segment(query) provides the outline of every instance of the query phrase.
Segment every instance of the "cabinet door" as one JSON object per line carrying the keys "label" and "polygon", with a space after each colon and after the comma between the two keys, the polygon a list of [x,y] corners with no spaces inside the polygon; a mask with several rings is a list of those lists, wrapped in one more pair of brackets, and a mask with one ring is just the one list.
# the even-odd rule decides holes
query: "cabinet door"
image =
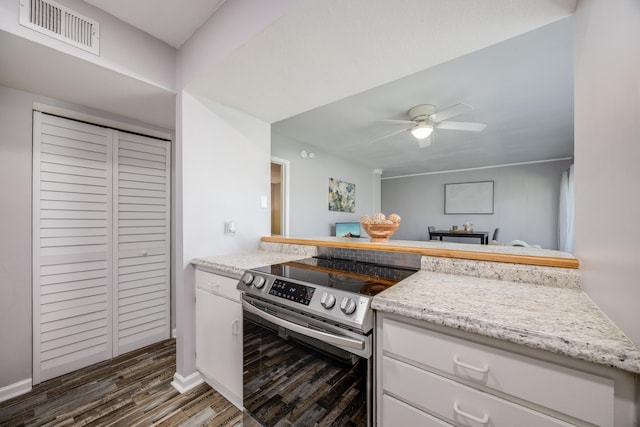
{"label": "cabinet door", "polygon": [[169,338],[170,334],[170,220],[169,216],[170,172],[170,145],[167,141],[114,130],[116,145],[114,167],[114,231],[116,242],[116,252],[114,310],[114,331],[115,337],[114,356]]}
{"label": "cabinet door", "polygon": [[112,232],[111,172],[110,165],[112,149],[110,130],[34,111],[33,194],[33,378],[34,384],[110,358],[112,354]]}
{"label": "cabinet door", "polygon": [[169,264],[170,230],[169,214],[170,174],[169,142],[34,112],[33,203],[33,378],[34,384],[137,348],[169,338],[170,300]]}
{"label": "cabinet door", "polygon": [[208,383],[234,404],[238,407],[242,408],[242,309],[240,304],[223,297],[217,296],[201,289],[196,288],[196,367]]}

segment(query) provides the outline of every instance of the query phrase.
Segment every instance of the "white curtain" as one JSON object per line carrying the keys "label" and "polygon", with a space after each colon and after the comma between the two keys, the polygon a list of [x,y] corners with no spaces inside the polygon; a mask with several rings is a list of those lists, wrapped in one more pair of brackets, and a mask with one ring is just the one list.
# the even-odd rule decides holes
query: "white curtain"
{"label": "white curtain", "polygon": [[574,253],[574,165],[572,164],[569,169],[562,174],[561,180],[559,202],[558,233],[558,250]]}

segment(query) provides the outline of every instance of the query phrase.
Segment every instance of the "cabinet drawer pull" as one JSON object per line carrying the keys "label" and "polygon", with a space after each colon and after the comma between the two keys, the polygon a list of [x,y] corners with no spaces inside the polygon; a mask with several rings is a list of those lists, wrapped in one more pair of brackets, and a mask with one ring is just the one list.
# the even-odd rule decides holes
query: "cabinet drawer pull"
{"label": "cabinet drawer pull", "polygon": [[477,372],[481,373],[485,373],[489,371],[489,366],[486,364],[481,368],[465,363],[460,361],[457,355],[454,355],[453,360],[455,364],[464,368]]}
{"label": "cabinet drawer pull", "polygon": [[485,413],[483,417],[479,418],[475,416],[461,410],[460,409],[457,402],[454,402],[453,408],[455,413],[463,417],[471,420],[481,424],[485,424],[488,423],[489,419],[489,415]]}
{"label": "cabinet drawer pull", "polygon": [[238,320],[233,320],[231,324],[232,328],[232,335],[238,335]]}

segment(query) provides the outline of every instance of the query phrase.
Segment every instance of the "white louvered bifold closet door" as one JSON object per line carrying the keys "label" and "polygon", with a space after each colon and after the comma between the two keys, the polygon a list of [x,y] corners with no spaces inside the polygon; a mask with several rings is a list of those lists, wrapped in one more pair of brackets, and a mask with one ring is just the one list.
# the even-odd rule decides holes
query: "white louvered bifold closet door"
{"label": "white louvered bifold closet door", "polygon": [[34,112],[33,266],[33,307],[34,317],[33,380],[34,384],[112,357],[112,253],[113,249],[112,228],[112,137],[108,129]]}
{"label": "white louvered bifold closet door", "polygon": [[170,337],[169,237],[170,233],[170,206],[169,201],[170,187],[170,144],[166,141],[117,131],[117,160],[114,164],[116,171],[114,175],[114,199],[116,203],[114,226],[117,236],[117,245],[114,257],[117,261],[117,270],[114,276],[118,282],[114,297],[116,313],[114,317],[114,331],[115,337],[114,356]]}
{"label": "white louvered bifold closet door", "polygon": [[33,215],[33,384],[168,338],[170,333],[170,142],[79,122],[34,111]]}

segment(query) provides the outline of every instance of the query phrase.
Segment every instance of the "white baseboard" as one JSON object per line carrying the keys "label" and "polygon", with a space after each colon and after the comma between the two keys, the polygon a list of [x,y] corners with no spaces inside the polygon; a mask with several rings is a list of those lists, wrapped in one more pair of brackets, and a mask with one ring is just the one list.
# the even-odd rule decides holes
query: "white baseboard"
{"label": "white baseboard", "polygon": [[5,401],[17,396],[30,392],[32,389],[32,378],[27,378],[4,387],[0,388],[0,402]]}
{"label": "white baseboard", "polygon": [[182,394],[204,382],[202,377],[197,371],[187,376],[186,378],[176,372],[174,375],[174,380],[170,383],[174,388]]}
{"label": "white baseboard", "polygon": [[176,329],[174,329],[176,328],[172,329],[171,333],[171,337],[175,339],[177,335],[176,333]]}

